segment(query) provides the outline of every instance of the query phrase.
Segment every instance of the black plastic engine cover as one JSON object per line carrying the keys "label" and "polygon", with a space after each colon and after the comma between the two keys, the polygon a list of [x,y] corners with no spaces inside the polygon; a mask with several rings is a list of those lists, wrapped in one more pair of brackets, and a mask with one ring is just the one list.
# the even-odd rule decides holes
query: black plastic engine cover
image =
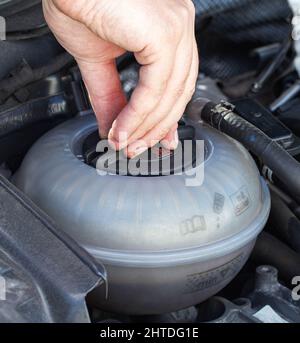
{"label": "black plastic engine cover", "polygon": [[49,218],[41,211],[7,180],[0,176],[0,284],[1,288],[0,311],[0,322],[27,322],[44,323],[53,322],[57,323],[90,322],[85,299],[86,295],[97,286],[103,287],[103,296],[105,296],[105,281],[106,275],[104,268],[96,263],[90,255],[65,234],[58,230]]}

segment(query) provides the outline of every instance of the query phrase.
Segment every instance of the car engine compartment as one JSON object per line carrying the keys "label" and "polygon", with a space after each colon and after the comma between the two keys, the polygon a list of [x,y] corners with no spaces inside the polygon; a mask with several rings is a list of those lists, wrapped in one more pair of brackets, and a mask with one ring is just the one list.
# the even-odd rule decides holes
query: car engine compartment
{"label": "car engine compartment", "polygon": [[[100,140],[96,122],[79,69],[72,57],[62,49],[36,13],[40,13],[40,1],[28,1],[28,7],[19,10],[33,13],[32,27],[9,31],[8,40],[0,42],[2,52],[0,74],[0,280],[7,287],[6,301],[0,304],[0,322],[56,322],[131,323],[300,323],[300,86],[299,75],[294,63],[297,52],[291,37],[291,9],[280,0],[273,7],[283,16],[268,30],[260,31],[261,42],[256,40],[233,20],[225,22],[211,4],[208,8],[196,1],[199,50],[202,62],[195,93],[184,114],[179,126],[180,142],[191,141],[193,155],[182,164],[176,164],[178,151],[166,152],[160,147],[149,150],[139,158],[139,171],[145,168],[147,175],[135,174],[134,165],[128,172],[130,161],[118,154],[117,161],[107,162],[97,148]],[[125,94],[129,99],[137,84],[139,67],[132,54],[128,53],[116,61]],[[182,171],[187,172],[196,186],[187,188]],[[269,8],[268,1],[255,2],[255,11]],[[235,19],[235,9],[224,4],[224,11]],[[170,157],[172,162],[165,176],[164,161]],[[224,47],[217,54],[218,37],[224,41]],[[227,35],[219,37],[217,32],[223,24]],[[259,24],[251,19],[250,29],[259,28]],[[194,161],[201,151],[204,157],[199,163]],[[149,162],[156,166],[149,175]],[[99,177],[99,169],[107,174]]]}

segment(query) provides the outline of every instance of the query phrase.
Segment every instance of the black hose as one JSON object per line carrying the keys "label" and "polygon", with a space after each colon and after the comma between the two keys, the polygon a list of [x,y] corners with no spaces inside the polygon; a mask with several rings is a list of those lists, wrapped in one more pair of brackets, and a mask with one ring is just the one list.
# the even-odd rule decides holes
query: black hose
{"label": "black hose", "polygon": [[275,267],[279,270],[279,277],[287,283],[287,286],[291,286],[291,282],[294,277],[300,275],[300,255],[291,249],[289,247],[273,236],[267,233],[263,232],[258,238],[254,249],[251,257],[254,262],[259,265],[271,265]]}
{"label": "black hose", "polygon": [[[0,139],[7,136],[7,135],[24,129],[37,123],[44,121],[53,121],[60,119],[66,119],[70,118],[72,114],[73,104],[71,99],[63,93],[61,93],[56,95],[35,99],[0,113]],[[55,108],[57,104],[57,110],[51,110],[51,108]]]}
{"label": "black hose", "polygon": [[253,85],[251,89],[252,94],[253,93],[257,93],[263,88],[266,83],[274,74],[284,61],[290,48],[292,44],[290,37],[287,41],[283,43],[281,48],[277,54],[272,62],[267,65],[259,75],[257,79]]}
{"label": "black hose", "polygon": [[27,64],[21,70],[21,71],[6,79],[0,81],[0,104],[5,101],[18,90],[34,82],[38,81],[51,75],[56,73],[73,62],[73,57],[67,53],[63,53],[55,58],[53,62],[48,65],[32,70]]}
{"label": "black hose", "polygon": [[259,129],[238,115],[233,112],[234,108],[232,105],[224,103],[217,105],[211,102],[206,102],[200,111],[201,118],[213,127],[242,143],[245,147],[260,158],[264,164],[268,166],[294,196],[298,199],[300,199],[300,165],[289,153]]}
{"label": "black hose", "polygon": [[278,196],[282,201],[293,213],[300,221],[300,205],[289,195],[281,189],[279,188],[275,185],[271,183],[268,184],[270,190]]}
{"label": "black hose", "polygon": [[32,30],[21,32],[16,31],[12,32],[7,32],[5,37],[6,41],[15,41],[31,39],[40,37],[50,33],[50,30],[48,26],[43,26]]}
{"label": "black hose", "polygon": [[280,239],[284,241],[294,250],[300,254],[300,221],[283,201],[275,192],[271,191],[272,199],[272,204],[270,216],[269,221],[269,225],[272,229],[272,233]]}

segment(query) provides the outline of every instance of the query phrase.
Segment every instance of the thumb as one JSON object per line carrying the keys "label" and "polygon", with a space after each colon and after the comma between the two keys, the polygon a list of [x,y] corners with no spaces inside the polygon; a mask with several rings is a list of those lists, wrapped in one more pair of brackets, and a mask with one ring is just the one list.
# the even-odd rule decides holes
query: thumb
{"label": "thumb", "polygon": [[110,130],[114,121],[123,108],[125,107],[127,103],[125,95],[122,88],[115,60],[109,60],[111,61],[99,62],[77,61],[84,81],[90,97],[91,103],[99,125],[99,130],[101,138],[107,138]]}

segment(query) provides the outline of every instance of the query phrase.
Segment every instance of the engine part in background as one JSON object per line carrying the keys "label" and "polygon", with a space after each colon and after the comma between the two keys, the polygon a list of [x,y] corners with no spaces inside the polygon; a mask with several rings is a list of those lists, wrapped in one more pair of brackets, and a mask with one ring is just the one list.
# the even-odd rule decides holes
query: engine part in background
{"label": "engine part in background", "polygon": [[269,183],[269,188],[271,189],[272,193],[276,194],[289,208],[295,214],[298,219],[300,219],[300,206],[293,198],[273,184]]}
{"label": "engine part in background", "polygon": [[57,73],[68,66],[72,64],[74,60],[72,56],[65,52],[65,53],[57,56],[49,65],[45,65],[41,67],[36,69],[32,69],[27,63],[23,63],[18,73],[14,73],[13,75],[6,79],[0,81],[0,104],[2,104],[12,95],[17,91],[25,87],[30,84],[41,80],[53,74]]}
{"label": "engine part in background", "polygon": [[300,93],[300,80],[298,80],[280,95],[277,99],[272,102],[273,103],[269,105],[270,111],[274,112],[287,103],[295,97]]}
{"label": "engine part in background", "polygon": [[5,17],[6,27],[6,39],[10,41],[17,40],[21,40],[39,37],[45,35],[43,34],[49,33],[49,29],[45,21],[43,13],[41,6],[41,0],[6,0],[0,2],[0,16]]}
{"label": "engine part in background", "polygon": [[275,43],[260,47],[259,47],[255,49],[251,52],[251,56],[256,57],[257,60],[259,65],[259,70],[268,62],[275,58],[281,48],[282,47],[280,43]]}
{"label": "engine part in background", "polygon": [[38,68],[46,64],[50,63],[55,57],[63,52],[62,48],[57,42],[52,34],[48,34],[38,39],[32,39],[17,41],[0,41],[1,56],[0,73],[0,79],[7,77],[11,70],[15,69],[22,61],[24,59],[29,63],[32,68]]}
{"label": "engine part in background", "polygon": [[260,92],[282,64],[286,58],[287,54],[290,49],[292,45],[292,41],[291,37],[287,37],[289,38],[283,43],[281,48],[270,63],[268,63],[264,69],[260,72],[250,90],[250,93],[256,94]]}
{"label": "engine part in background", "polygon": [[[108,174],[101,177],[94,168],[82,162],[83,142],[98,129],[93,115],[80,117],[65,123],[48,133],[37,142],[25,158],[14,180],[15,184],[52,217],[61,227],[98,260],[103,262],[108,271],[108,300],[102,299],[95,290],[91,300],[104,310],[117,313],[148,314],[165,313],[188,307],[204,300],[215,294],[232,280],[247,260],[255,242],[256,237],[263,228],[269,215],[270,199],[268,190],[248,152],[237,142],[206,126],[190,123],[195,133],[195,140],[205,140],[205,161],[200,163],[188,170],[188,175],[176,173],[170,176],[134,177]],[[186,187],[186,178],[200,175],[204,165],[205,177],[202,186]]]}
{"label": "engine part in background", "polygon": [[80,114],[90,110],[90,105],[84,92],[82,79],[78,68],[75,67],[70,69],[64,70],[36,82],[31,83],[25,87],[18,89],[4,104],[0,106],[0,163],[5,162],[8,167],[14,172],[19,166],[26,153],[33,143],[46,132],[69,118],[73,117],[76,113]]}
{"label": "engine part in background", "polygon": [[124,92],[125,93],[128,100],[129,100],[132,94],[138,83],[139,77],[139,66],[135,63],[134,63],[129,66],[120,72],[120,78]]}
{"label": "engine part in background", "polygon": [[299,137],[300,135],[300,126],[299,117],[300,101],[299,97],[296,97],[291,100],[287,103],[285,104],[277,110],[276,114],[281,121],[287,126],[291,129],[292,129],[295,134]]}
{"label": "engine part in background", "polygon": [[[264,265],[257,268],[256,273],[255,284],[254,291],[249,296],[253,307],[257,309],[260,308],[260,317],[257,312],[256,315],[260,320],[266,317],[262,316],[262,310],[266,306],[270,307],[284,320],[288,322],[299,323],[300,321],[300,303],[296,300],[294,290],[284,287],[278,280],[278,270],[272,266]],[[273,317],[267,322],[274,322]]]}
{"label": "engine part in background", "polygon": [[278,144],[269,137],[263,132],[245,119],[234,113],[235,108],[234,105],[224,102],[217,105],[206,99],[197,99],[198,107],[197,113],[193,114],[193,116],[197,116],[213,127],[235,139],[240,142],[255,155],[260,158],[263,163],[273,171],[275,175],[287,188],[295,197],[296,199],[300,199],[300,177],[299,179],[300,167],[299,162],[294,158]]}
{"label": "engine part in background", "polygon": [[190,323],[300,323],[300,302],[293,299],[294,292],[279,283],[276,268],[267,265],[263,265],[256,268],[255,278],[250,280],[252,285],[248,292],[242,297],[230,299],[219,296],[213,297],[201,304],[180,311],[154,316],[143,316],[139,317],[123,316],[105,313],[95,309],[92,312],[92,318],[93,322],[102,323],[168,323],[176,324]]}
{"label": "engine part in background", "polygon": [[[212,101],[217,103],[227,99],[226,95],[223,94],[218,84],[218,81],[204,75],[200,73],[197,80],[195,90],[192,101],[190,102],[188,106],[193,106],[194,102],[198,97],[210,99]],[[132,93],[136,87],[138,83],[139,75],[139,68],[137,64],[134,63],[120,72],[120,78],[122,83],[123,89],[128,99],[130,98]],[[192,108],[188,111],[192,112],[193,110]]]}
{"label": "engine part in background", "polygon": [[209,99],[214,102],[218,103],[222,101],[226,101],[227,99],[226,95],[222,92],[218,84],[218,81],[206,76],[202,74],[199,74],[196,85],[195,92],[192,98],[187,107],[186,112],[189,113],[189,118],[195,122],[199,121],[199,116],[193,116],[194,112],[196,115],[198,112],[198,106],[197,99],[205,98]]}
{"label": "engine part in background", "polygon": [[[237,75],[243,74],[257,69],[257,59],[252,57],[250,52],[257,48],[272,44],[281,43],[291,36],[292,26],[289,20],[292,16],[292,12],[286,0],[251,0],[240,0],[236,1],[228,0],[219,0],[217,4],[215,0],[193,0],[196,10],[196,32],[200,52],[202,71],[207,75],[213,78],[227,79]],[[41,0],[9,0],[0,6],[0,15],[7,17],[8,39],[27,39],[31,37],[42,37],[47,31],[42,11]],[[247,16],[240,15],[247,12]]]}
{"label": "engine part in background", "polygon": [[281,280],[285,281],[288,286],[290,287],[292,279],[296,276],[300,275],[300,255],[278,239],[270,234],[265,232],[260,234],[257,240],[252,256],[253,261],[258,264],[264,263],[269,264],[277,268],[279,272],[279,276]]}
{"label": "engine part in background", "polygon": [[257,268],[255,278],[255,283],[253,291],[245,297],[231,301],[218,297],[212,298],[205,303],[200,305],[198,311],[198,321],[207,321],[215,323],[300,323],[300,305],[299,301],[295,301],[291,290],[279,283],[278,278],[278,271],[272,266],[263,265]]}
{"label": "engine part in background", "polygon": [[[280,145],[293,156],[297,156],[300,152],[300,139],[294,134],[292,129],[288,128],[282,121],[270,112],[268,108],[264,106],[259,102],[253,99],[248,97],[249,98],[242,98],[235,100],[231,101],[235,108],[235,113],[236,113],[259,129],[275,142],[276,142]],[[196,114],[196,110],[192,112]]]}
{"label": "engine part in background", "polygon": [[[57,61],[57,56],[62,54],[62,49],[53,36],[49,34],[37,39],[29,39],[17,41],[0,41],[1,58],[0,69],[1,88],[0,121],[1,130],[0,147],[0,163],[6,162],[8,167],[14,172],[18,166],[31,145],[43,134],[67,118],[71,117],[76,111],[73,105],[72,93],[67,90],[68,77],[59,73],[55,75],[48,76],[47,71],[52,72],[59,71],[55,68],[50,70],[49,66],[55,67],[59,64],[53,64],[53,60]],[[21,1],[23,5],[28,6],[27,2]],[[39,77],[47,77],[35,82]],[[9,81],[13,87],[7,88]],[[64,63],[60,65],[64,67]]]}
{"label": "engine part in background", "polygon": [[268,109],[263,106],[258,102],[250,98],[244,98],[232,101],[236,113],[265,133],[269,137],[274,141],[275,141],[287,150],[290,148],[294,141],[294,137],[292,131],[289,129],[274,116]]}
{"label": "engine part in background", "polygon": [[298,253],[300,253],[300,221],[292,211],[277,194],[273,191],[271,191],[272,206],[270,215],[268,225],[272,234],[273,234],[281,240]]}
{"label": "engine part in background", "polygon": [[70,238],[55,227],[50,219],[41,211],[23,194],[10,183],[0,175],[0,280],[1,284],[0,297],[1,304],[0,309],[0,322],[17,323],[23,322],[42,323],[90,322],[85,300],[86,295],[98,285],[105,288],[106,274],[104,268],[100,265]]}
{"label": "engine part in background", "polygon": [[251,51],[257,48],[275,43],[282,43],[291,37],[292,27],[291,22],[292,12],[286,0],[273,0],[272,2],[268,0],[240,0],[236,1],[226,0],[208,0],[204,1],[200,0],[193,0],[196,7],[197,18],[196,22],[197,26],[196,30],[201,62],[201,70],[208,76],[225,80],[257,69],[257,59],[251,55]]}

